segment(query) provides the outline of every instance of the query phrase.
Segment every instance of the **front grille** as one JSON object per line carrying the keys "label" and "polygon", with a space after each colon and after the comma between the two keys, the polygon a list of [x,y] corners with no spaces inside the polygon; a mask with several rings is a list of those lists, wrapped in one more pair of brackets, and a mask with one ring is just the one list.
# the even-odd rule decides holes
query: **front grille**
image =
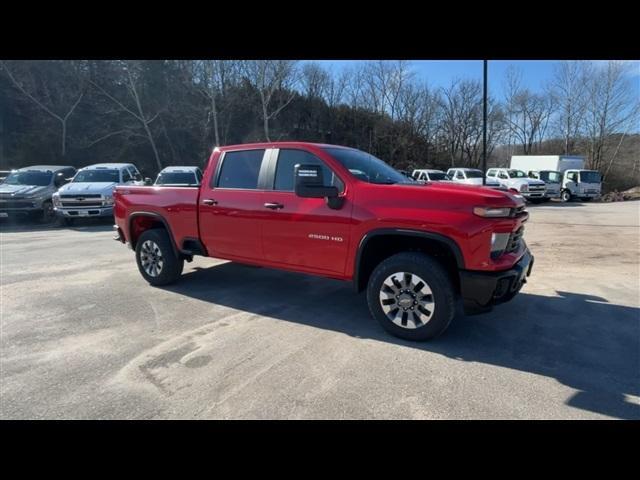
{"label": "front grille", "polygon": [[62,201],[61,203],[62,207],[81,208],[94,207],[101,207],[102,205],[102,201]]}
{"label": "front grille", "polygon": [[87,199],[101,198],[101,194],[63,194],[59,196],[62,199],[72,199],[89,198]]}
{"label": "front grille", "polygon": [[529,191],[544,191],[546,187],[543,185],[530,185],[529,187]]}
{"label": "front grille", "polygon": [[103,205],[102,194],[60,194],[61,203],[62,207],[67,208],[89,208],[102,207]]}
{"label": "front grille", "polygon": [[33,203],[29,201],[13,200],[0,200],[0,208],[28,208],[33,207]]}
{"label": "front grille", "polygon": [[506,253],[511,253],[517,251],[520,245],[523,235],[524,231],[524,227],[522,225],[518,230],[512,233],[509,239],[507,244]]}

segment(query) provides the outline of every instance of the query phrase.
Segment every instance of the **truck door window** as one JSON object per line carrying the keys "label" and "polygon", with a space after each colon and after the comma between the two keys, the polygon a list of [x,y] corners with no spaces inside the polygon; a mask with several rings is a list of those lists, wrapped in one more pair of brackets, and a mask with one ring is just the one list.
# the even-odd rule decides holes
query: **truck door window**
{"label": "truck door window", "polygon": [[132,180],[132,177],[130,172],[128,169],[124,169],[122,172],[122,182],[128,182]]}
{"label": "truck door window", "polygon": [[261,149],[258,150],[250,150],[226,152],[223,157],[217,184],[218,188],[245,189],[257,189],[259,174],[265,150]]}
{"label": "truck door window", "polygon": [[573,182],[577,182],[577,173],[573,172],[567,174],[567,179]]}
{"label": "truck door window", "polygon": [[461,172],[463,171],[457,171],[456,174],[456,178],[460,179],[464,179],[465,178],[463,173]]}
{"label": "truck door window", "polygon": [[324,186],[336,186],[340,192],[344,187],[343,183],[322,160],[309,152],[303,150],[291,149],[280,149],[277,161],[273,189],[280,191],[294,191],[294,168],[296,164],[303,164],[318,165],[322,166]]}

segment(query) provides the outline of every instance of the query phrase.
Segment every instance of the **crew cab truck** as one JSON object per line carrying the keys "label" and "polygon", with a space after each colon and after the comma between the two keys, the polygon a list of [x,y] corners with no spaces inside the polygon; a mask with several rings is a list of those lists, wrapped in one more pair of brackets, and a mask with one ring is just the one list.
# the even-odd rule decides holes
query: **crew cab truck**
{"label": "crew cab truck", "polygon": [[72,181],[61,188],[53,195],[53,204],[56,215],[68,225],[72,225],[75,220],[82,217],[111,217],[113,213],[113,191],[116,185],[120,184],[131,185],[143,185],[142,177],[135,165],[124,163],[102,163],[88,166],[79,170],[74,177]]}
{"label": "crew cab truck", "polygon": [[592,170],[585,169],[585,158],[581,156],[561,155],[519,155],[511,157],[511,167],[530,172],[554,171],[562,173],[559,196],[562,202],[567,202],[575,198],[588,201],[601,195],[602,183],[603,179],[599,172]]}
{"label": "crew cab truck", "polygon": [[508,189],[514,191],[533,203],[543,202],[545,198],[546,187],[544,182],[540,180],[529,178],[526,173],[521,170],[502,168],[492,168],[487,171],[487,178],[496,181]]}
{"label": "crew cab truck", "polygon": [[422,184],[409,179],[367,152],[340,146],[294,142],[277,142],[220,147],[214,150],[205,169],[201,187],[117,186],[114,194],[115,238],[134,249],[139,272],[150,285],[165,285],[177,280],[187,262],[196,254],[243,263],[317,275],[351,282],[356,291],[364,291],[371,314],[389,333],[409,340],[425,340],[441,334],[453,319],[456,302],[461,298],[467,311],[489,310],[492,305],[512,299],[525,283],[534,262],[523,238],[524,225],[528,218],[523,199],[505,191],[441,182]]}
{"label": "crew cab truck", "polygon": [[202,173],[199,167],[192,166],[169,166],[160,171],[154,183],[155,186],[199,186],[202,179]]}
{"label": "crew cab truck", "polygon": [[414,180],[419,181],[425,182],[438,181],[449,181],[446,175],[446,173],[440,170],[430,169],[414,169],[411,176]]}
{"label": "crew cab truck", "polygon": [[54,210],[52,198],[57,190],[71,180],[77,170],[71,166],[39,165],[12,170],[0,186],[0,218],[6,218],[12,216],[38,216],[43,222],[48,222],[54,219]]}

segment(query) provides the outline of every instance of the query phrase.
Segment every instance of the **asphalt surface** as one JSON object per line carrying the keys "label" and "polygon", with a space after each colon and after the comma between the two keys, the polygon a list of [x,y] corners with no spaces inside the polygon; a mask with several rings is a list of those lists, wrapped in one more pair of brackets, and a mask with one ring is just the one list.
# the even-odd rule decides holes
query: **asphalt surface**
{"label": "asphalt surface", "polygon": [[488,314],[456,318],[444,336],[428,343],[411,343],[388,336],[368,314],[364,296],[355,294],[348,283],[198,258],[186,266],[181,282],[167,288],[152,288],[140,277],[132,252],[113,240],[110,223],[92,223],[70,228],[0,223],[0,321],[0,418],[55,419],[239,418],[472,419],[558,419],[613,418],[640,419],[640,201],[613,204],[579,203],[532,206],[525,236],[536,258],[532,276],[519,297]]}

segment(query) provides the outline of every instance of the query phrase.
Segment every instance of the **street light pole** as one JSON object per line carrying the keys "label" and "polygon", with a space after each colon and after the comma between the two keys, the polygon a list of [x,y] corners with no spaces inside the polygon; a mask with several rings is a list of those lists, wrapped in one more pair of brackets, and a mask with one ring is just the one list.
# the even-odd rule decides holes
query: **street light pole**
{"label": "street light pole", "polygon": [[486,185],[487,155],[487,65],[488,61],[483,59],[483,150],[482,157],[483,185]]}

